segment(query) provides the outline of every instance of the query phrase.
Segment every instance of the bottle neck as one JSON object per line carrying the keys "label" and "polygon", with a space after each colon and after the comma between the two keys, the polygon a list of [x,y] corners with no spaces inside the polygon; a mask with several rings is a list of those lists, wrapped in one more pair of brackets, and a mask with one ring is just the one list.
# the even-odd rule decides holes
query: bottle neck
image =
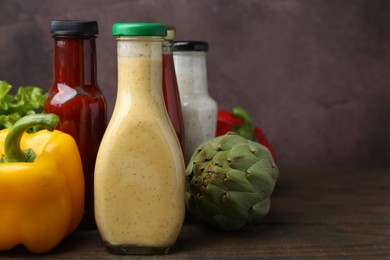
{"label": "bottle neck", "polygon": [[163,54],[166,55],[171,55],[173,54],[172,45],[173,45],[172,41],[168,40],[164,40],[163,43]]}
{"label": "bottle neck", "polygon": [[183,52],[179,51],[173,53],[176,75],[180,92],[180,95],[208,95],[207,69],[206,60],[206,53],[197,51],[187,51]]}
{"label": "bottle neck", "polygon": [[162,85],[162,41],[161,37],[120,37],[117,41],[118,65],[118,88],[117,101],[118,105],[141,107],[143,107],[155,104],[159,106],[163,104]]}
{"label": "bottle neck", "polygon": [[92,87],[96,86],[96,51],[95,36],[59,36],[57,34],[54,38],[54,68],[53,66],[54,83],[63,83],[72,88],[90,86]]}

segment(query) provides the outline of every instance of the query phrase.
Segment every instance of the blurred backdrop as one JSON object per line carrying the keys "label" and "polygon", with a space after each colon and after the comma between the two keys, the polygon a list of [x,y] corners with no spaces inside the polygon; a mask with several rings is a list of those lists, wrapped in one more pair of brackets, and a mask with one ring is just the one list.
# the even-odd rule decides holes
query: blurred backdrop
{"label": "blurred backdrop", "polygon": [[108,101],[108,113],[110,117],[115,102],[117,73],[116,68],[116,41],[111,35],[111,27],[115,22],[134,21],[159,22],[175,26],[178,40],[203,40],[210,44],[207,62],[210,95],[216,100],[220,109],[229,109],[234,105],[241,105],[248,110],[253,117],[255,124],[263,130],[276,151],[280,168],[336,168],[384,168],[390,165],[390,0],[356,0],[350,1],[328,0],[208,0],[82,0],[78,1],[60,0],[37,0],[33,1],[11,0],[0,0],[0,79],[7,81],[16,87],[20,85],[36,85],[48,90],[52,80],[52,39],[50,33],[50,20],[55,19],[66,19],[97,20],[99,27],[99,35],[97,40],[98,82]]}

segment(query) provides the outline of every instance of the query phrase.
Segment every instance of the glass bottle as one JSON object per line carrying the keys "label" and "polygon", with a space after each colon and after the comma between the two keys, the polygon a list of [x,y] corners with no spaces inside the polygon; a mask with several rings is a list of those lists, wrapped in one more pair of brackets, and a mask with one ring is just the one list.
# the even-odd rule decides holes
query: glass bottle
{"label": "glass bottle", "polygon": [[163,38],[166,34],[166,26],[158,23],[118,23],[113,26],[113,34],[117,41],[118,69],[118,92],[113,114],[108,125],[99,149],[95,171],[95,216],[98,229],[110,252],[120,254],[162,254],[170,252],[177,239],[184,220],[185,208],[185,187],[184,162],[180,144],[165,109],[162,87],[162,46]]}
{"label": "glass bottle", "polygon": [[172,50],[172,45],[176,35],[176,29],[172,26],[167,26],[167,35],[163,43],[163,89],[164,99],[167,111],[172,124],[175,130],[184,153],[184,147],[185,137],[183,121],[180,98],[177,82],[174,65]]}
{"label": "glass bottle", "polygon": [[106,101],[97,83],[96,68],[96,45],[95,40],[98,33],[98,26],[96,21],[62,20],[55,20],[51,22],[51,33],[54,40],[54,48],[53,83],[44,106],[45,113],[56,113],[60,118],[57,129],[69,134],[74,138],[78,146],[82,161],[85,183],[85,189],[84,216],[78,229],[91,229],[96,227],[94,217],[94,199],[93,194],[94,172],[95,161],[100,142],[106,127]]}
{"label": "glass bottle", "polygon": [[208,43],[200,41],[175,41],[173,45],[173,53],[175,69],[177,78],[182,108],[185,137],[185,162],[188,163],[193,153],[198,145],[215,137],[217,114],[217,105],[214,99],[211,98],[208,92],[206,57],[208,49]]}

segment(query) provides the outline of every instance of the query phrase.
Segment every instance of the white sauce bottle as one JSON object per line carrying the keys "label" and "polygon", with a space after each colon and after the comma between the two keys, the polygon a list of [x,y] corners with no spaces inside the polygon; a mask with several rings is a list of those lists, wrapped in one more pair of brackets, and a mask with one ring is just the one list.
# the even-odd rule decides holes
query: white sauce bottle
{"label": "white sauce bottle", "polygon": [[117,37],[118,67],[118,91],[114,111],[99,148],[95,170],[95,216],[98,229],[102,239],[107,245],[110,252],[120,254],[162,254],[170,252],[178,237],[184,220],[185,208],[185,190],[184,161],[180,145],[165,108],[162,90],[162,42],[167,30],[165,25],[150,23],[121,23],[113,25],[113,35]]}
{"label": "white sauce bottle", "polygon": [[208,89],[207,75],[206,56],[208,49],[208,43],[200,41],[175,41],[173,48],[174,62],[182,109],[185,137],[185,150],[184,152],[185,162],[188,163],[193,153],[198,145],[215,137],[217,116],[217,105],[214,99],[209,96]]}

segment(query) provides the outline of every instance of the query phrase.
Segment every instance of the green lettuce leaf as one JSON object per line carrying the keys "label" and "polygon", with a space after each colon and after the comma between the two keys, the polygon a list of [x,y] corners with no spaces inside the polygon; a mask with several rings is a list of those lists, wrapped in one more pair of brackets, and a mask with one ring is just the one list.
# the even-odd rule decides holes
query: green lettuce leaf
{"label": "green lettuce leaf", "polygon": [[45,99],[46,99],[47,95],[41,88],[34,86],[19,86],[15,95],[10,94],[9,91],[13,88],[10,84],[4,81],[0,80],[0,129],[8,128],[12,126],[17,120],[26,115],[30,114],[34,114],[42,111]]}

